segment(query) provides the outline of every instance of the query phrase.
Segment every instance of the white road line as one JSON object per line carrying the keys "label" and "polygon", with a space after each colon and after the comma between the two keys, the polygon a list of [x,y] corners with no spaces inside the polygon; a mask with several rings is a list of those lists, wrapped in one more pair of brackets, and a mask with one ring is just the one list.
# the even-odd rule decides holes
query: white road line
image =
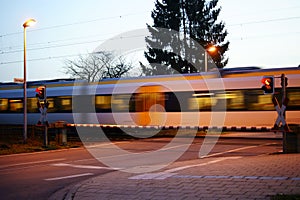
{"label": "white road line", "polygon": [[199,157],[202,158],[207,158],[217,156],[224,154],[238,151],[257,147],[259,146],[246,146],[248,147],[243,147],[239,148],[226,151],[217,153],[211,154],[205,156]]}
{"label": "white road line", "polygon": [[201,158],[207,158],[217,156],[224,154],[238,151],[247,149],[254,148],[258,147],[271,145],[275,143],[267,143],[265,144],[264,144],[252,146],[243,147],[239,148],[226,151],[212,154],[200,157]]}
{"label": "white road line", "polygon": [[11,157],[17,157],[30,155],[41,154],[55,153],[60,152],[74,150],[82,150],[85,148],[83,147],[73,147],[75,148],[59,149],[52,150],[42,151],[35,152],[25,153],[10,154],[6,155],[1,155],[0,158]]}
{"label": "white road line", "polygon": [[223,157],[225,158],[220,158],[216,160],[211,161],[204,163],[197,164],[193,165],[189,165],[175,168],[167,170],[163,171],[167,173],[172,173],[186,169],[190,168],[203,166],[219,162],[230,159],[238,159],[242,157]]}
{"label": "white road line", "polygon": [[151,173],[147,173],[134,176],[127,178],[130,179],[140,180],[151,179],[163,180],[178,174],[174,172],[177,172],[186,169],[195,167],[199,167],[215,163],[220,162],[224,160],[233,159],[237,159],[242,157],[223,157],[225,158],[221,158],[204,163],[197,164],[193,165],[188,165],[171,169],[163,171],[164,172]]}
{"label": "white road line", "polygon": [[[130,152],[128,153],[114,155],[110,155],[101,157],[96,157],[94,158],[98,160],[112,158],[120,157],[124,157],[129,156],[136,155],[140,154],[154,152],[151,150],[147,151],[137,152],[133,153],[126,150],[122,150],[125,152]],[[188,144],[183,144],[179,145],[173,146],[166,148],[162,148],[158,150],[160,151],[166,151],[172,149],[179,148],[183,146],[185,146]]]}
{"label": "white road line", "polygon": [[95,174],[91,173],[84,173],[82,174],[77,174],[68,176],[58,177],[43,179],[46,181],[52,181],[66,179],[81,177],[86,176],[91,176]]}
{"label": "white road line", "polygon": [[101,169],[114,170],[118,170],[118,168],[112,168],[99,166],[85,165],[78,165],[63,163],[54,163],[56,164],[51,164],[51,166],[62,167],[70,167],[84,169],[98,169],[96,170]]}
{"label": "white road line", "polygon": [[93,143],[85,142],[84,145],[85,148],[88,149],[96,148],[101,147],[109,146],[113,147],[118,145],[121,144],[129,144],[133,142],[130,141],[121,141],[117,142],[109,142]]}
{"label": "white road line", "polygon": [[[238,156],[236,157],[225,157],[219,158],[215,160],[210,161],[203,163],[192,165],[188,165],[171,169],[163,171],[164,172],[151,173],[147,173],[129,177],[129,179],[158,179],[162,180],[173,176],[177,174],[176,172],[190,168],[197,167],[199,167],[215,163],[230,159],[236,159],[243,158]],[[267,144],[262,144],[260,145],[243,147],[230,150],[222,152],[216,153],[201,157],[202,158],[207,158],[215,156],[217,156],[228,153],[257,147],[263,146],[267,146],[275,143],[265,143]]]}
{"label": "white road line", "polygon": [[0,169],[11,167],[26,165],[38,164],[50,162],[54,162],[66,160],[65,158],[59,158],[61,159],[55,159],[47,160],[37,161],[29,162],[19,163],[6,165],[2,165],[1,164]]}
{"label": "white road line", "polygon": [[192,145],[190,144],[184,144],[180,145],[172,146],[171,147],[159,149],[164,151],[177,148],[185,146],[189,145],[188,146],[188,147]]}

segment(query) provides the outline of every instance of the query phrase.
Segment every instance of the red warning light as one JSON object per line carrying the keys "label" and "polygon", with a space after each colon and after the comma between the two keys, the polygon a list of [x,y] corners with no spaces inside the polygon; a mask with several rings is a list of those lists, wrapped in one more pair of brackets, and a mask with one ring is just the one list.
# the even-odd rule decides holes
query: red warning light
{"label": "red warning light", "polygon": [[264,90],[264,94],[273,94],[274,92],[274,77],[272,76],[264,76],[261,81],[263,84],[262,89]]}

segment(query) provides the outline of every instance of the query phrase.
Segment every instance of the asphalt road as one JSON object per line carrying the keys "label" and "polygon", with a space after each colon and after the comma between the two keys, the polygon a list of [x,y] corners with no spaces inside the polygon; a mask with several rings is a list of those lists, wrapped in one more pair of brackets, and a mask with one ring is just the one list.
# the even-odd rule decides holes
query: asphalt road
{"label": "asphalt road", "polygon": [[[15,199],[47,199],[58,194],[63,198],[63,194],[67,192],[69,188],[80,182],[93,177],[112,172],[114,169],[106,166],[93,157],[85,148],[72,149],[53,151],[35,153],[0,156],[0,196],[2,200]],[[213,146],[212,150],[204,157],[245,156],[254,156],[279,152],[282,150],[282,140],[266,139],[232,138],[223,138],[218,140],[217,144]],[[156,138],[154,139],[147,139],[123,141],[115,142],[114,144],[130,153],[151,152],[165,147],[173,138]],[[199,159],[199,150],[204,147],[203,138],[196,138],[185,152],[176,161],[181,161]],[[100,150],[110,150],[105,147],[106,143],[99,143],[90,148],[97,148]],[[171,151],[175,152],[177,147],[165,149]],[[215,142],[208,140],[205,145]],[[125,158],[125,155],[120,155],[118,159]]]}

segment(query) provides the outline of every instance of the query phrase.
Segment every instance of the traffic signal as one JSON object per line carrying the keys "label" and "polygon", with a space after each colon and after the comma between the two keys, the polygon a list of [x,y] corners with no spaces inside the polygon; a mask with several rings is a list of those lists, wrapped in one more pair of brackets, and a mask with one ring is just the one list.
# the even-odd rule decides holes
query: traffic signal
{"label": "traffic signal", "polygon": [[264,94],[273,94],[274,92],[274,76],[264,76],[261,81],[263,84],[262,89],[264,90]]}
{"label": "traffic signal", "polygon": [[284,76],[286,75],[282,74],[281,77],[281,86],[283,87],[287,87],[288,85],[288,78]]}
{"label": "traffic signal", "polygon": [[36,89],[36,94],[37,92],[36,96],[36,98],[37,96],[40,101],[42,100],[45,100],[46,98],[46,87],[45,86],[41,86],[37,88]]}

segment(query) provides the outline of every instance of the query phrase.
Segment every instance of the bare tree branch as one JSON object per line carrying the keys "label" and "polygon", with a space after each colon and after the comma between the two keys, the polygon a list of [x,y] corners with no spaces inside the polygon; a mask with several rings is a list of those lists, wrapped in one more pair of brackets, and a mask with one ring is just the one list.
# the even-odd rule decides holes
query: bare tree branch
{"label": "bare tree branch", "polygon": [[98,81],[105,78],[119,78],[128,75],[128,72],[133,68],[133,64],[131,62],[127,62],[125,58],[121,56],[115,58],[114,53],[102,51],[100,52],[93,53],[86,56],[81,55],[75,60],[66,60],[65,63],[64,72],[69,75],[73,78],[77,78],[79,79],[86,80],[89,82],[93,82]]}

